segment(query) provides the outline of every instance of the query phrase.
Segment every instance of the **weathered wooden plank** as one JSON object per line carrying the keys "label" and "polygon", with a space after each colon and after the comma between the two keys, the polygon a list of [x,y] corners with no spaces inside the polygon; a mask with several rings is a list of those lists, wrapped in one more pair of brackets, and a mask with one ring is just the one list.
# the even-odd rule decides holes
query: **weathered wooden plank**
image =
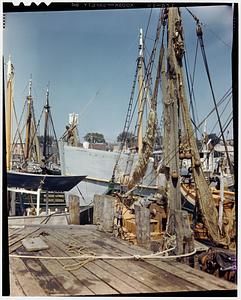
{"label": "weathered wooden plank", "polygon": [[45,292],[41,287],[35,277],[31,274],[22,260],[18,258],[10,258],[10,267],[12,270],[22,288],[24,292],[24,294],[32,296],[46,296]]}
{"label": "weathered wooden plank", "polygon": [[134,288],[135,288],[138,293],[151,293],[155,292],[155,290],[146,285],[145,282],[143,283],[137,280],[138,275],[134,277],[136,278],[131,277],[129,271],[130,269],[133,270],[133,266],[125,263],[122,262],[124,261],[115,261],[109,260],[104,263],[103,261],[99,260],[94,262],[101,267],[108,271],[111,274],[113,274],[119,278],[124,282],[130,286]]}
{"label": "weathered wooden plank", "polygon": [[[110,274],[107,270],[106,272],[105,266],[108,270],[108,264],[104,263],[102,264],[103,268],[99,266],[94,262],[90,262],[83,267],[88,270],[101,280],[108,284],[110,286],[115,290],[122,294],[127,293],[138,293],[138,292],[135,288],[124,282],[123,282],[121,276],[120,278],[115,275],[114,273]],[[58,232],[57,236],[55,233],[55,237],[61,241],[63,240],[63,236],[61,236],[59,232]]]}
{"label": "weathered wooden plank", "polygon": [[20,232],[21,233],[24,228],[24,226],[20,226],[22,227],[16,227],[18,228],[12,227],[13,228],[9,227],[8,228],[8,235],[10,239],[13,235],[17,236]]}
{"label": "weathered wooden plank", "polygon": [[[125,270],[124,266],[129,266],[129,263],[134,264],[136,272],[139,273],[136,268],[139,267],[143,270],[145,269],[153,274],[156,270],[155,267],[162,270],[162,272],[167,273],[167,280],[173,280],[169,277],[170,274],[176,278],[177,285],[180,286],[181,282],[180,280],[184,280],[188,286],[188,289],[193,290],[197,288],[200,290],[204,289],[208,290],[237,289],[236,285],[213,276],[198,270],[193,269],[183,264],[181,264],[173,260],[164,261],[159,259],[149,260],[145,262],[138,262],[128,261],[128,263],[122,263],[123,267],[121,267],[121,262],[117,262],[109,261],[105,263],[111,265],[124,273],[128,271],[128,267]],[[134,245],[130,246],[126,242],[119,239],[117,240],[110,235],[96,230],[96,226],[91,225],[77,226],[79,225],[70,227],[63,226],[61,230],[53,231],[56,232],[61,233],[62,237],[60,237],[62,244],[70,234],[76,239],[77,238],[83,244],[87,239],[89,250],[93,249],[98,254],[106,254],[105,250],[109,251],[111,247],[120,251],[125,255],[128,254],[146,254],[150,252]],[[95,240],[103,243],[100,248],[92,242]],[[99,278],[91,274],[98,283],[106,284],[101,282]],[[88,269],[82,268],[78,270],[81,275],[84,270],[88,273]],[[92,289],[96,294],[96,290],[96,285],[92,285]],[[127,276],[133,277],[134,273],[131,275],[129,271]],[[82,278],[85,280],[87,274],[84,274]],[[95,262],[99,267],[103,268],[103,265],[99,265]],[[51,226],[47,228],[56,228]],[[52,233],[52,230],[48,231]],[[138,278],[132,278],[136,280]],[[171,290],[175,292],[175,289]],[[113,288],[112,290],[116,292]],[[106,294],[111,294],[107,292]]]}
{"label": "weathered wooden plank", "polygon": [[[192,290],[195,291],[204,289],[194,284],[189,282],[183,278],[179,278],[167,270],[163,270],[149,263],[149,261],[128,261],[128,264],[122,262],[114,261],[109,261],[114,265],[135,278],[141,282],[145,284],[156,291],[188,291]],[[118,253],[118,251],[115,252]],[[126,253],[123,254],[126,255]]]}
{"label": "weathered wooden plank", "polygon": [[[63,264],[64,265],[62,261],[61,262],[57,260],[50,260],[40,259],[41,262],[52,275],[54,279],[58,281],[63,289],[61,294],[67,294],[72,296],[75,295],[93,295],[94,293],[89,290],[86,286],[82,284],[82,282],[68,271],[67,271],[63,268]],[[50,238],[46,237],[45,239],[46,243],[48,243],[50,247],[48,250],[42,251],[41,250],[41,255],[46,256],[59,256],[63,255],[57,250],[55,245],[51,242],[51,236]],[[50,291],[51,294],[58,294],[62,291],[57,290],[54,292]],[[69,260],[71,261],[65,261],[65,264],[70,263],[74,263],[74,261]]]}
{"label": "weathered wooden plank", "polygon": [[10,269],[10,296],[26,296],[20,284],[11,268]]}
{"label": "weathered wooden plank", "polygon": [[[174,291],[201,290],[203,289],[193,284],[192,285],[182,278],[178,278],[170,273],[157,268],[154,272],[151,264],[148,269],[144,263],[145,262],[140,263],[136,261],[121,261],[109,260],[105,262],[101,262],[101,266],[105,269],[109,269],[108,264],[112,265],[117,269],[124,274],[119,278],[126,278],[126,276],[133,279],[141,284],[141,290],[145,290],[149,288],[153,291]],[[115,247],[109,243],[105,243],[105,239],[98,237],[98,232],[97,235],[89,234],[89,240],[85,239],[84,245],[86,245],[89,250],[94,251],[98,251],[100,254],[99,248],[101,247],[103,254],[115,256],[127,255],[117,247],[119,246]],[[81,245],[83,241],[80,233],[78,237],[76,233],[74,240],[78,239]],[[100,265],[100,262],[95,261],[95,264]],[[131,280],[128,279],[128,283],[130,284]],[[61,234],[59,231],[58,233],[60,236]],[[144,267],[141,265],[144,264]]]}
{"label": "weathered wooden plank", "polygon": [[120,278],[116,277],[113,273],[111,274],[103,268],[98,266],[96,263],[92,262],[90,262],[84,267],[87,269],[91,272],[101,280],[105,282],[120,293],[123,294],[134,293],[138,293],[138,291],[136,289],[122,281],[122,278]]}
{"label": "weathered wooden plank", "polygon": [[[179,263],[174,260],[170,261],[171,260],[165,261],[158,259],[160,260],[148,260],[149,264],[155,265],[159,268],[171,273],[180,278],[184,278],[194,284],[208,290],[215,289],[236,289],[236,285],[234,284],[206,273],[199,270],[194,269],[184,264]],[[118,239],[114,238],[107,234],[103,234],[102,232],[98,232],[98,235],[96,235],[96,231],[94,226],[89,226],[84,229],[87,230],[87,229],[91,232],[90,234],[98,236],[100,238],[107,243],[111,244],[126,253],[131,254],[147,254],[150,252],[142,248],[134,245],[130,247],[126,242]]]}
{"label": "weathered wooden plank", "polygon": [[10,254],[20,247],[22,246],[22,242],[21,242],[23,238],[29,236],[29,237],[31,236],[32,237],[39,236],[40,233],[41,235],[42,230],[40,229],[36,229],[38,230],[34,230],[30,233],[24,236],[19,237],[15,242],[16,243],[11,243],[11,245],[9,247],[9,252]]}
{"label": "weathered wooden plank", "polygon": [[[92,275],[94,274],[85,268],[83,267],[77,270],[69,271],[71,274],[75,275],[82,284],[88,287],[88,289],[92,291],[95,294],[118,294],[118,292],[112,288],[107,284],[99,280],[99,278],[94,275]],[[45,236],[46,240],[50,241],[50,244],[52,244],[55,246],[54,251],[58,256],[70,256],[70,253],[66,253],[65,248],[66,244],[63,243],[63,239],[60,240],[56,238],[56,234],[52,235],[51,234],[51,230],[47,230],[50,234],[50,236]],[[70,260],[63,261],[65,262],[59,261],[61,265],[72,264],[80,261],[74,260],[70,258]]]}
{"label": "weathered wooden plank", "polygon": [[[203,290],[200,287],[193,284],[191,284],[184,279],[183,278],[179,278],[169,272],[168,272],[149,264],[149,262],[141,261],[127,261],[122,261],[108,260],[107,262],[112,265],[138,280],[146,285],[156,291],[170,291],[177,290],[181,291],[188,290]],[[129,254],[125,252],[121,251],[117,245],[113,246],[113,245],[107,243],[102,239],[99,241],[95,238],[93,242],[94,243],[93,247],[94,249],[96,244],[101,244],[104,249],[106,249],[105,254],[112,253],[112,255],[119,256]]]}
{"label": "weathered wooden plank", "polygon": [[39,228],[34,228],[27,227],[23,228],[21,232],[19,232],[16,236],[12,238],[10,236],[9,241],[9,246],[10,246],[19,241],[25,238],[30,235],[39,230]]}
{"label": "weathered wooden plank", "polygon": [[[43,264],[40,259],[28,258],[24,258],[22,257],[21,259],[24,263],[28,271],[35,279],[36,280],[47,295],[58,293],[65,293],[67,292],[63,287],[56,279],[54,275],[50,272],[48,266],[52,265],[53,261],[48,261],[47,267],[46,268],[46,264]],[[22,246],[18,249],[17,254],[22,255],[30,254],[24,250],[26,249]],[[39,256],[47,250],[43,250],[41,251],[37,252],[33,252],[32,251],[31,256]],[[28,296],[32,296],[30,295],[28,294]]]}

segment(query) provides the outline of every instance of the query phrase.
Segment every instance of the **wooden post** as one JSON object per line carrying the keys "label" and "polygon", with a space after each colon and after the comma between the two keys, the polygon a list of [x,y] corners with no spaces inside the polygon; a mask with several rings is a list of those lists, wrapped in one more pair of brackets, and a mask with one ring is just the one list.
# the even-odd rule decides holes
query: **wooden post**
{"label": "wooden post", "polygon": [[185,211],[179,210],[175,210],[174,214],[175,218],[175,219],[174,223],[179,225],[175,227],[176,239],[176,248],[174,251],[176,255],[193,252],[194,248],[194,236],[193,232],[190,228],[188,217],[188,213]]}
{"label": "wooden post", "polygon": [[49,209],[48,210],[48,205],[49,199],[48,192],[47,190],[45,195],[46,199],[46,215],[50,214],[48,213]]}
{"label": "wooden post", "polygon": [[150,213],[149,209],[136,204],[134,207],[135,209],[135,213],[136,231],[137,243],[142,246],[146,248],[149,248],[150,244]]}
{"label": "wooden post", "polygon": [[111,196],[105,195],[94,195],[94,206],[93,219],[93,223],[96,224],[99,230],[107,232],[113,232],[114,227],[115,207],[115,198]]}
{"label": "wooden post", "polygon": [[69,195],[69,208],[70,224],[80,225],[80,204],[79,197],[75,195]]}
{"label": "wooden post", "polygon": [[38,217],[40,210],[40,201],[41,189],[38,189],[37,192],[37,201],[36,214]]}
{"label": "wooden post", "polygon": [[10,206],[9,215],[11,216],[15,216],[16,214],[16,192],[13,192],[9,191],[8,193],[10,200]]}
{"label": "wooden post", "polygon": [[96,194],[94,195],[93,206],[93,224],[97,225],[100,224],[101,217],[102,215],[102,210],[103,212],[102,206],[103,202],[101,200],[102,195],[98,195]]}

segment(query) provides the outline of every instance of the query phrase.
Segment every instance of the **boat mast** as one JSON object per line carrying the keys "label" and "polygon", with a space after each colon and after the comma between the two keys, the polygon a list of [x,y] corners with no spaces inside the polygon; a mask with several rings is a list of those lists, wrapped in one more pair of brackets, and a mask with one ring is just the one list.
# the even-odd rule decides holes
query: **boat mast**
{"label": "boat mast", "polygon": [[43,149],[43,157],[45,164],[47,159],[48,158],[47,147],[48,130],[49,111],[50,110],[49,101],[49,91],[47,87],[46,98],[46,103],[44,107],[45,111],[45,117],[44,128],[44,132]]}
{"label": "boat mast", "polygon": [[29,159],[30,147],[31,132],[32,116],[32,78],[30,78],[29,83],[29,92],[27,98],[27,116],[26,129],[26,133],[25,150],[25,161],[27,161]]}
{"label": "boat mast", "polygon": [[[182,114],[182,120],[186,133],[187,141],[191,151],[192,172],[196,187],[197,199],[197,204],[201,211],[204,223],[213,242],[219,244],[228,245],[229,241],[227,235],[222,236],[218,226],[218,214],[212,194],[206,180],[201,166],[200,157],[191,120],[189,113],[189,109],[185,90],[182,60],[184,53],[184,44],[182,24],[180,13],[178,8],[170,8],[169,11],[168,18],[172,18],[172,22],[174,29],[173,34],[168,38],[172,40],[172,49],[171,53],[172,57],[171,63],[169,67],[169,74],[174,69],[175,87],[175,91],[179,100],[179,104]],[[173,135],[178,133],[175,132]]]}
{"label": "boat mast", "polygon": [[138,67],[138,85],[139,89],[138,96],[138,130],[137,134],[138,140],[138,153],[140,156],[142,152],[143,132],[143,128],[142,124],[143,116],[143,104],[144,106],[143,99],[143,90],[144,86],[143,77],[143,64],[144,60],[143,51],[143,31],[141,27],[139,37],[139,48]]}
{"label": "boat mast", "polygon": [[7,66],[7,94],[6,113],[6,142],[7,162],[7,170],[10,170],[11,168],[11,142],[12,124],[12,120],[13,100],[13,82],[14,74],[13,70],[14,70],[13,66],[11,62],[11,58],[9,55],[9,58]]}
{"label": "boat mast", "polygon": [[[179,148],[178,121],[178,99],[176,91],[176,81],[177,71],[175,67],[176,56],[175,55],[173,41],[173,34],[175,31],[175,23],[178,16],[178,12],[176,8],[170,8],[168,11],[168,23],[167,50],[168,54],[167,59],[167,83],[165,84],[165,78],[162,84],[164,89],[166,85],[167,93],[164,93],[164,108],[165,110],[164,115],[165,119],[164,119],[166,130],[164,133],[165,142],[164,147],[164,160],[166,164],[167,189],[167,193],[169,210],[168,217],[167,232],[172,235],[177,234],[177,230],[181,227],[181,224],[177,224],[176,217],[181,210],[180,176],[179,165],[179,157],[177,149]],[[177,244],[177,248],[181,248],[183,242]],[[177,253],[182,253],[181,249],[176,249]],[[164,70],[164,65],[163,67],[162,73]]]}

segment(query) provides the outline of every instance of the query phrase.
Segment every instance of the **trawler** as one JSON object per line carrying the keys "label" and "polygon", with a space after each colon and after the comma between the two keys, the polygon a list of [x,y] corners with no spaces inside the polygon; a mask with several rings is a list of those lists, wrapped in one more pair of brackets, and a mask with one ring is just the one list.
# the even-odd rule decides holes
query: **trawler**
{"label": "trawler", "polygon": [[[227,220],[227,209],[220,193],[220,200],[214,199],[212,190],[207,182],[200,157],[189,112],[184,78],[185,42],[180,8],[165,5],[160,13],[153,47],[144,75],[140,75],[141,83],[139,91],[141,100],[139,104],[139,112],[141,112],[146,99],[149,106],[146,129],[142,139],[141,135],[139,117],[137,134],[141,143],[129,148],[124,166],[124,172],[117,174],[124,148],[124,140],[114,163],[109,182],[109,195],[94,195],[94,221],[95,225],[62,227],[43,225],[38,227],[38,234],[45,243],[38,247],[38,253],[28,253],[33,248],[23,242],[23,246],[18,243],[24,237],[32,237],[37,233],[31,227],[27,227],[16,243],[16,236],[20,231],[10,230],[10,253],[12,275],[11,283],[19,295],[52,295],[59,296],[76,295],[146,293],[193,290],[199,293],[204,290],[224,293],[225,289],[236,289],[235,285],[210,275],[214,275],[236,282],[236,267],[235,254],[226,251],[232,249],[235,233],[233,223],[235,215],[231,213]],[[164,129],[163,158],[159,165],[154,166],[157,175],[162,174],[165,179],[155,193],[146,195],[135,192],[141,188],[153,155],[157,124],[157,98],[160,86],[162,91]],[[191,163],[190,190],[195,185],[195,212],[197,217],[190,221],[190,216],[182,209],[181,196],[182,181],[180,170],[184,157]],[[194,259],[199,247],[193,242],[200,224],[205,230],[209,242],[219,247],[208,251],[199,257],[199,263],[208,274],[193,269],[181,262],[194,265]],[[72,130],[76,125],[76,119],[67,129],[67,138],[73,147],[75,134]],[[132,106],[132,96],[131,98],[124,129],[130,129],[129,124]],[[202,42],[202,28],[198,19],[194,18],[197,28],[198,37]],[[152,78],[154,78],[153,92],[151,86]],[[229,201],[228,205],[232,208],[233,202]],[[119,239],[113,237],[113,231]],[[154,69],[155,76],[150,75]],[[157,68],[153,68],[155,60]],[[88,166],[94,169],[95,165]],[[24,271],[25,276],[21,276]]]}
{"label": "trawler", "polygon": [[[191,213],[194,231],[200,239],[212,240],[216,244],[228,245],[232,248],[235,243],[235,193],[226,190],[222,180],[224,169],[222,169],[218,175],[221,181],[221,186],[218,190],[209,186],[209,176],[204,172],[206,159],[200,159],[200,151],[197,147],[195,133],[193,127],[193,121],[190,116],[185,87],[185,63],[186,59],[184,35],[180,9],[169,7],[162,10],[157,28],[157,32],[152,51],[149,58],[148,63],[144,63],[144,44],[142,30],[140,32],[139,53],[133,85],[123,132],[130,131],[133,109],[138,105],[138,119],[133,133],[137,142],[125,152],[125,141],[122,142],[119,153],[83,148],[68,143],[68,139],[61,141],[61,162],[64,174],[78,174],[79,170],[86,172],[88,175],[81,184],[81,193],[76,188],[76,193],[88,204],[92,202],[95,194],[109,193],[113,192],[119,194],[120,206],[126,211],[125,215],[129,223],[125,225],[131,233],[135,232],[135,217],[133,213],[134,200],[141,196],[153,211],[156,224],[157,237],[161,235],[161,231],[171,224],[170,209],[173,209],[171,204],[166,205],[166,199],[172,199],[176,204],[179,210],[188,202],[188,207]],[[162,89],[163,117],[163,156],[157,167],[154,163],[153,156],[157,127],[157,98],[160,82]],[[197,41],[200,46],[207,74],[209,74],[201,21],[187,9],[196,24],[196,31]],[[213,91],[211,78],[209,78],[210,86],[220,128],[223,147],[226,151],[225,157],[230,171],[233,169],[224,135],[216,100]],[[188,183],[183,179],[180,172],[184,158],[190,165]],[[152,91],[152,83],[154,64],[159,43],[161,43],[157,65],[156,80]],[[143,112],[146,105],[149,109],[147,121],[144,133],[143,124]],[[135,85],[138,80],[138,93],[136,105],[133,100]],[[76,130],[76,123],[70,125],[68,130]],[[125,200],[131,205],[124,207]],[[204,151],[206,158],[208,153]],[[152,176],[148,182],[148,176]]]}

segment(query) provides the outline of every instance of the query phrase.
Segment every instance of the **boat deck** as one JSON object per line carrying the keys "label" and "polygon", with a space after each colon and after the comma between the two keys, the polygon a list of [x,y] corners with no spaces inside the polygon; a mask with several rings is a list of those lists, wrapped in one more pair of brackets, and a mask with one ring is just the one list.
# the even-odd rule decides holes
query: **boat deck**
{"label": "boat deck", "polygon": [[[135,294],[145,293],[150,294],[176,292],[185,292],[216,291],[237,290],[236,285],[172,260],[149,259],[145,260],[92,260],[80,266],[80,260],[73,259],[69,256],[77,255],[69,251],[71,243],[83,248],[80,253],[93,253],[97,255],[122,256],[150,254],[147,250],[118,239],[109,234],[98,231],[95,225],[34,225],[9,227],[9,254],[57,257],[70,257],[66,260],[55,260],[10,257],[10,296],[58,296]],[[34,252],[27,252],[22,244],[22,239],[29,237],[40,237],[50,248]],[[71,264],[73,269],[69,270]]]}

